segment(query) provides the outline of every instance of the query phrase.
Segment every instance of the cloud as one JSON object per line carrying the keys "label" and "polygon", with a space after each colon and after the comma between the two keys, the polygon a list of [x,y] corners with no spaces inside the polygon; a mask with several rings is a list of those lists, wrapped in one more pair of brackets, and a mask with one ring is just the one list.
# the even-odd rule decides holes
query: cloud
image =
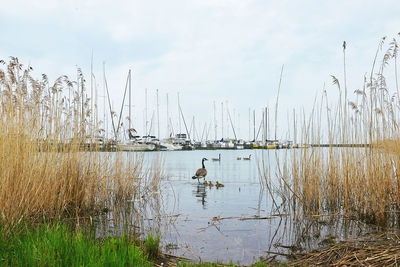
{"label": "cloud", "polygon": [[[94,53],[94,69],[99,87],[102,88],[102,67],[105,60],[108,80],[113,92],[112,97],[116,107],[122,102],[123,89],[128,69],[134,69],[134,101],[139,130],[143,130],[144,89],[148,88],[150,94],[148,107],[154,109],[155,90],[159,89],[162,112],[166,113],[166,93],[169,92],[171,106],[175,105],[177,92],[181,92],[182,104],[188,117],[196,116],[198,123],[210,122],[213,117],[213,101],[220,103],[228,100],[230,108],[246,119],[249,108],[259,111],[266,105],[273,106],[276,96],[281,66],[285,64],[280,99],[280,121],[286,121],[286,112],[294,107],[310,109],[316,93],[321,92],[324,84],[332,93],[330,74],[343,77],[343,64],[342,41],[347,40],[348,88],[359,89],[364,73],[370,68],[380,37],[384,35],[393,36],[400,31],[400,21],[398,17],[400,6],[396,1],[385,1],[381,4],[374,1],[328,1],[316,2],[311,0],[298,2],[288,1],[233,0],[143,1],[79,1],[75,0],[45,1],[16,0],[4,3],[0,12],[4,40],[0,48],[0,57],[20,56],[42,72],[49,73],[51,78],[64,73],[74,77],[76,65],[83,68],[85,74],[89,78],[91,53]],[[166,129],[164,121],[161,126]]]}

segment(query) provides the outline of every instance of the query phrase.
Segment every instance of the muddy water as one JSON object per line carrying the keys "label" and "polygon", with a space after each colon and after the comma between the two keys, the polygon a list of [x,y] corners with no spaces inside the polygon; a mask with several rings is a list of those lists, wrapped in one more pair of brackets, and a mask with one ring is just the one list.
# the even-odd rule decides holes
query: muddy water
{"label": "muddy water", "polygon": [[[276,208],[282,201],[276,193],[277,186],[279,182],[276,177],[277,171],[277,158],[283,162],[287,150],[270,151],[252,150],[214,150],[210,151],[190,151],[156,152],[144,153],[144,157],[149,162],[161,156],[164,163],[163,167],[168,177],[162,182],[158,197],[158,217],[163,219],[155,220],[156,214],[147,214],[148,229],[152,228],[151,224],[158,224],[157,228],[162,234],[161,244],[164,252],[189,258],[198,261],[214,261],[250,264],[262,258],[273,259],[284,259],[283,254],[313,249],[326,243],[360,235],[368,228],[357,222],[345,221],[338,217],[321,217],[311,220],[296,220],[290,212],[280,209],[280,215]],[[224,187],[207,186],[191,178],[200,166],[202,157],[210,159],[204,163],[208,172],[206,179],[214,184],[218,181]],[[266,187],[259,170],[266,170],[265,174],[275,187],[271,193]],[[221,161],[212,161],[212,158],[217,158],[221,152]],[[262,157],[267,165],[263,168],[261,164]],[[251,154],[251,160],[243,160],[243,156],[248,158]]]}

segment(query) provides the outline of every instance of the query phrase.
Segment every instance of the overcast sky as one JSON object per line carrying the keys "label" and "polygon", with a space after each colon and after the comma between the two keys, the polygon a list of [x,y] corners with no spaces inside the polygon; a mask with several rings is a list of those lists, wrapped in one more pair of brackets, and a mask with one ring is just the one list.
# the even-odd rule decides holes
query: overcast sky
{"label": "overcast sky", "polygon": [[[37,77],[44,72],[52,79],[64,74],[76,78],[76,66],[81,67],[89,81],[92,51],[95,74],[100,95],[103,95],[102,69],[104,61],[114,109],[119,111],[128,69],[133,71],[133,97],[134,125],[140,135],[144,135],[144,116],[145,88],[148,88],[148,121],[156,108],[156,89],[159,89],[161,135],[166,136],[166,94],[169,94],[169,106],[175,132],[178,130],[177,93],[180,92],[181,105],[188,127],[194,115],[199,134],[205,123],[213,123],[213,101],[217,104],[218,136],[221,137],[221,102],[229,108],[238,136],[247,139],[249,134],[249,108],[257,112],[257,125],[260,119],[262,106],[274,107],[281,68],[284,64],[279,107],[279,137],[285,138],[287,129],[287,113],[304,108],[308,111],[316,94],[321,92],[325,82],[328,93],[335,94],[330,75],[335,75],[341,80],[343,76],[343,63],[342,42],[347,41],[346,50],[348,85],[350,91],[361,88],[364,73],[370,71],[374,55],[381,37],[395,38],[400,30],[400,1],[393,0],[373,1],[369,0],[325,1],[209,0],[160,1],[44,0],[13,0],[0,3],[0,23],[1,27],[0,58],[6,59],[10,56],[17,56],[23,64],[32,66]],[[99,110],[101,119],[103,115],[103,99],[99,98]],[[157,134],[157,121],[155,115],[153,125],[153,134]],[[224,113],[224,125],[227,133],[227,115]],[[213,128],[209,137],[215,137]],[[233,137],[231,129],[229,135]]]}

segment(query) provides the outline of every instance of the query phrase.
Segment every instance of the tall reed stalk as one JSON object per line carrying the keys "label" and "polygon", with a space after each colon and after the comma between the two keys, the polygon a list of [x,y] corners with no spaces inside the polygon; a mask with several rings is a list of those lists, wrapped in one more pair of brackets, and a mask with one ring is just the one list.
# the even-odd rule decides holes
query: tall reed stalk
{"label": "tall reed stalk", "polygon": [[[286,206],[291,208],[298,215],[304,215],[338,213],[348,216],[355,216],[370,222],[386,225],[392,225],[399,222],[400,216],[400,181],[399,177],[400,163],[400,148],[399,123],[400,97],[398,93],[397,72],[397,54],[398,46],[395,38],[390,44],[385,46],[386,37],[381,39],[374,59],[369,78],[364,78],[363,88],[354,90],[354,102],[348,99],[346,78],[346,43],[343,44],[344,68],[344,97],[342,93],[341,81],[336,77],[332,75],[333,85],[337,87],[337,93],[325,90],[320,101],[315,103],[313,109],[307,121],[304,117],[301,129],[301,143],[314,145],[306,149],[292,150],[292,154],[288,159],[291,163],[284,166],[279,166],[279,177],[290,190],[284,190],[277,185],[279,192],[285,192],[281,196]],[[386,71],[392,62],[394,70],[394,82],[389,83],[385,77]],[[322,148],[317,146],[324,143],[329,143],[329,148]],[[334,105],[331,99],[333,95],[337,95],[337,101]],[[336,147],[337,144],[351,147]],[[365,145],[360,148],[353,145]],[[379,58],[383,50],[383,55]]]}
{"label": "tall reed stalk", "polygon": [[[156,191],[160,180],[160,172],[150,173],[144,169],[143,157],[131,157],[127,159],[117,152],[111,155],[102,154],[97,150],[89,152],[80,152],[80,147],[88,135],[93,136],[101,131],[97,125],[90,127],[88,122],[92,112],[88,104],[90,99],[86,97],[83,74],[78,69],[78,82],[72,82],[67,76],[61,76],[51,85],[48,80],[44,73],[39,81],[31,76],[32,67],[23,68],[16,57],[7,62],[0,60],[0,222],[11,229],[22,221],[34,222],[68,218],[79,219],[110,207],[119,201],[144,201],[144,193]],[[91,128],[94,132],[88,132]]]}

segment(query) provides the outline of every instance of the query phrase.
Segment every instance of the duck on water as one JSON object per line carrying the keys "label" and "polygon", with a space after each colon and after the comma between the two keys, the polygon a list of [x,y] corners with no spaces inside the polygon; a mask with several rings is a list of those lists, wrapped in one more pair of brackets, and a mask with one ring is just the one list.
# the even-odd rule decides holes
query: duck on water
{"label": "duck on water", "polygon": [[202,168],[199,168],[196,172],[194,176],[193,175],[192,179],[198,179],[198,183],[200,178],[204,178],[204,180],[207,174],[207,171],[204,164],[204,160],[205,161],[209,160],[207,158],[203,158],[202,161]]}

